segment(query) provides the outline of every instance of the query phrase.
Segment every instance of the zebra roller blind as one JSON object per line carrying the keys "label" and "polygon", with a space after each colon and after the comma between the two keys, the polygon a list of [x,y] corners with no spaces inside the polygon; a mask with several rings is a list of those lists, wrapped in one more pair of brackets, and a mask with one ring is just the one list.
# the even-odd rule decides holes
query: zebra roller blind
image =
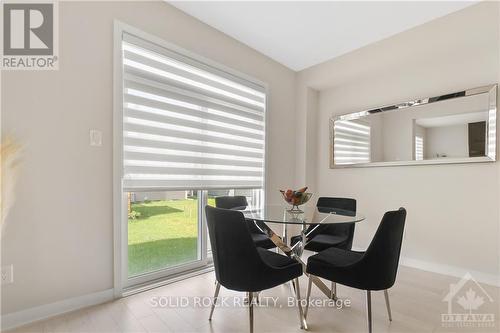
{"label": "zebra roller blind", "polygon": [[371,149],[370,148],[370,135],[371,129],[369,125],[358,121],[350,120],[339,120],[334,122],[334,162],[338,165],[347,164],[366,163],[370,162]]}
{"label": "zebra roller blind", "polygon": [[424,146],[423,137],[419,136],[415,136],[415,160],[423,160],[424,158]]}
{"label": "zebra roller blind", "polygon": [[123,145],[124,190],[158,188],[167,189],[259,188],[263,188],[264,176],[266,93],[264,87],[135,36],[125,33],[122,40],[123,62]]}

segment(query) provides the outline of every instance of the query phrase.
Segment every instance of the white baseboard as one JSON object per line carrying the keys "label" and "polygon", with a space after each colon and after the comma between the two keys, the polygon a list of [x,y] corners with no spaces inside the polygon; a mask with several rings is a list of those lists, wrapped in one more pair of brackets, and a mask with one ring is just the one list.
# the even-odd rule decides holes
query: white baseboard
{"label": "white baseboard", "polygon": [[[477,271],[455,266],[431,262],[402,256],[399,261],[400,265],[404,266],[418,269],[439,274],[461,278],[467,273],[468,273],[478,282],[498,287],[500,287],[500,278],[498,275]],[[366,251],[366,249],[353,246],[352,250],[359,251]]]}
{"label": "white baseboard", "polygon": [[10,329],[55,316],[80,309],[86,307],[106,302],[112,300],[114,297],[114,293],[113,289],[110,289],[64,300],[31,308],[17,312],[6,314],[1,316],[1,331]]}
{"label": "white baseboard", "polygon": [[401,265],[404,266],[418,269],[435,273],[461,278],[467,273],[468,273],[478,282],[498,287],[500,287],[500,278],[496,275],[454,266],[443,264],[434,263],[405,257],[401,257],[400,262]]}

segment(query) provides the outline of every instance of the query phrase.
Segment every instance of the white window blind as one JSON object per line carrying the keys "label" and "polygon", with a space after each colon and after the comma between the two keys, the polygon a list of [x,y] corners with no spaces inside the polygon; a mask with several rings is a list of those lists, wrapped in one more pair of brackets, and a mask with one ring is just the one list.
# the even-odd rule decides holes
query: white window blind
{"label": "white window blind", "polygon": [[338,165],[345,164],[365,163],[370,162],[370,125],[350,120],[337,120],[334,124],[334,163]]}
{"label": "white window blind", "polygon": [[123,39],[123,137],[124,189],[130,190],[155,187],[180,189],[249,188],[263,188],[264,175],[266,94],[264,87],[130,34],[124,34]]}
{"label": "white window blind", "polygon": [[424,152],[424,150],[423,137],[417,136],[415,136],[415,160],[423,160]]}

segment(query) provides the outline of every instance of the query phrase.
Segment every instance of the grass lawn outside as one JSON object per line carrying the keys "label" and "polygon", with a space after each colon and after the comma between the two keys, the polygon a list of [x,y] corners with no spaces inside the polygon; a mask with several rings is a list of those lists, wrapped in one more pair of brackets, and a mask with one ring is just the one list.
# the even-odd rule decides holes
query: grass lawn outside
{"label": "grass lawn outside", "polygon": [[[194,199],[148,201],[132,203],[131,210],[142,214],[137,219],[128,219],[128,272],[130,277],[196,260],[199,256],[198,251],[198,200]],[[209,204],[214,205],[214,198],[209,198]]]}

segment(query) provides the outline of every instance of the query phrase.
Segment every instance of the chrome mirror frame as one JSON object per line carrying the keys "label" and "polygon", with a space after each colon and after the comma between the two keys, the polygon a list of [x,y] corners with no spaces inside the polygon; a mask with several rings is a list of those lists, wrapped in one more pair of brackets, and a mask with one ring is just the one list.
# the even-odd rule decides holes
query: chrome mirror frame
{"label": "chrome mirror frame", "polygon": [[[339,168],[353,168],[368,167],[391,166],[414,165],[449,164],[487,162],[492,162],[496,161],[496,139],[497,135],[496,131],[497,105],[497,84],[488,85],[443,95],[418,99],[358,112],[330,117],[330,143],[329,147],[330,151],[330,168],[334,169]],[[480,94],[488,94],[489,113],[487,124],[487,148],[486,146],[487,156],[477,157],[419,160],[377,162],[346,164],[338,165],[334,164],[334,125],[335,121],[344,120],[353,120],[358,119],[381,112],[400,112],[407,108],[445,101]]]}

